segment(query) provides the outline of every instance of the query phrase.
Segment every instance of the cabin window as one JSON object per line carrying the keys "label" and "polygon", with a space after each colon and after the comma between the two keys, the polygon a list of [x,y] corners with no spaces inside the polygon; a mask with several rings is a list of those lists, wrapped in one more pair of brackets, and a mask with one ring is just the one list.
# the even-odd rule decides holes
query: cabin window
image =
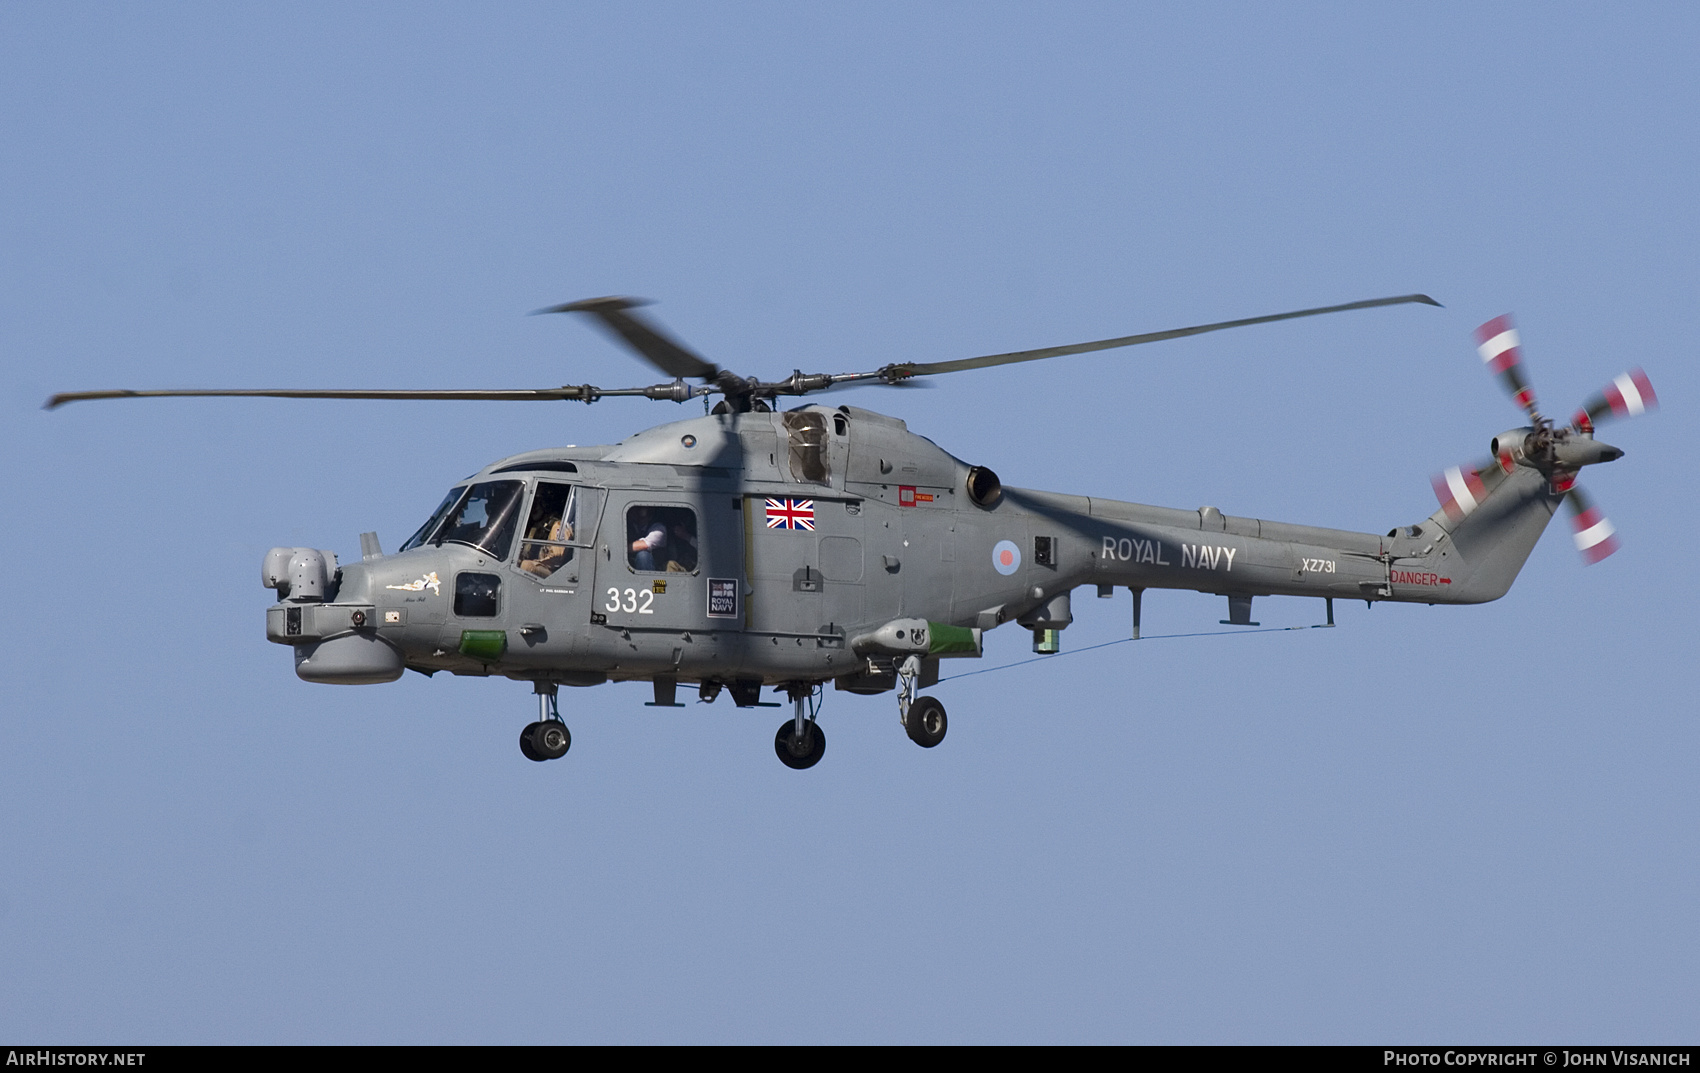
{"label": "cabin window", "polygon": [[627,512],[627,544],[628,564],[634,571],[659,573],[674,572],[694,573],[699,565],[697,515],[689,507],[640,505],[631,506]]}

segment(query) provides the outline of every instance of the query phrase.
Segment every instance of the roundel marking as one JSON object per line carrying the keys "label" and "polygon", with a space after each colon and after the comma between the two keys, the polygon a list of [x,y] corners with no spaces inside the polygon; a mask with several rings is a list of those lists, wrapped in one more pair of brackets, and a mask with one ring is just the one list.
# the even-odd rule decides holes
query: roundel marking
{"label": "roundel marking", "polygon": [[995,569],[999,574],[1007,576],[1013,574],[1020,566],[1021,556],[1019,548],[1014,542],[1007,540],[1002,540],[995,545],[992,551],[992,563]]}

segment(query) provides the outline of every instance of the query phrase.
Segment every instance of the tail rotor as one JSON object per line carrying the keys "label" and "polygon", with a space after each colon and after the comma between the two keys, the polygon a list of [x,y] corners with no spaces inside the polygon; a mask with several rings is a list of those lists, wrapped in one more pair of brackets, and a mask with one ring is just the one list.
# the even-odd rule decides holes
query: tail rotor
{"label": "tail rotor", "polygon": [[1588,564],[1596,563],[1613,554],[1618,548],[1614,527],[1580,489],[1572,486],[1566,495],[1565,502],[1572,513],[1573,537],[1578,550]]}
{"label": "tail rotor", "polygon": [[1649,380],[1639,367],[1618,376],[1600,392],[1588,400],[1572,419],[1572,427],[1585,435],[1591,434],[1595,426],[1605,419],[1639,415],[1657,407],[1657,399]]}
{"label": "tail rotor", "polygon": [[1490,475],[1495,466],[1492,462],[1464,467],[1453,466],[1432,478],[1434,490],[1443,510],[1453,522],[1459,522],[1475,510],[1486,497],[1488,492],[1484,476]]}
{"label": "tail rotor", "polygon": [[1587,563],[1592,564],[1609,556],[1619,548],[1613,525],[1575,482],[1580,467],[1621,457],[1621,450],[1593,440],[1596,425],[1604,420],[1638,415],[1657,406],[1657,397],[1647,376],[1639,367],[1618,376],[1580,408],[1568,427],[1557,428],[1538,411],[1533,387],[1523,368],[1520,336],[1509,314],[1496,317],[1475,330],[1477,349],[1484,363],[1496,373],[1515,403],[1527,414],[1531,426],[1502,434],[1493,441],[1494,459],[1467,467],[1453,467],[1432,478],[1435,492],[1447,517],[1455,523],[1464,520],[1518,464],[1530,466],[1545,476],[1551,494],[1562,495],[1572,515],[1575,544]]}
{"label": "tail rotor", "polygon": [[1489,321],[1476,329],[1477,350],[1483,361],[1497,374],[1515,402],[1528,414],[1532,422],[1539,426],[1543,420],[1536,407],[1533,389],[1523,374],[1521,354],[1520,336],[1513,323],[1510,315],[1506,314]]}

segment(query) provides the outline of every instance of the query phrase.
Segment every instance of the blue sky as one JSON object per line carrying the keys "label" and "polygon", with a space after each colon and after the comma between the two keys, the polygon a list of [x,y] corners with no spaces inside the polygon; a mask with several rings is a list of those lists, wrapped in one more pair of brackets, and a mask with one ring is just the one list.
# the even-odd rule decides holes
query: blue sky
{"label": "blue sky", "polygon": [[[0,434],[17,516],[0,537],[13,582],[0,606],[0,1037],[59,1042],[1133,1042],[1654,1041],[1692,1038],[1700,1024],[1700,822],[1692,651],[1696,293],[1696,11],[1689,5],[844,5],[171,6],[10,4],[0,9]],[[259,561],[270,545],[315,545],[355,558],[362,529],[397,546],[455,480],[496,457],[547,445],[610,442],[682,412],[650,401],[538,405],[169,400],[38,409],[54,390],[162,386],[622,386],[655,378],[583,324],[524,312],[592,294],[634,294],[710,360],[768,378],[1044,346],[1419,290],[1441,300],[943,378],[933,392],[849,393],[1012,484],[1379,532],[1431,513],[1430,474],[1472,458],[1520,417],[1472,352],[1475,325],[1513,311],[1541,401],[1561,415],[1627,366],[1645,365],[1664,409],[1602,434],[1628,456],[1585,477],[1623,538],[1616,557],[1584,569],[1559,517],[1506,599],[1474,609],[1340,605],[1337,630],[1146,640],[941,684],[951,737],[928,752],[903,739],[890,699],[828,695],[826,760],[799,774],[772,757],[773,716],[718,705],[657,712],[640,684],[565,693],[575,748],[560,764],[525,763],[514,742],[534,703],[519,683],[418,678],[358,689],[307,685],[264,637]],[[1147,634],[1219,630],[1220,598],[1151,593]],[[1126,635],[1129,601],[1080,594],[1065,653]],[[1028,637],[1011,627],[989,635],[987,667],[1025,659]],[[1319,622],[1314,601],[1259,601],[1268,625]]]}

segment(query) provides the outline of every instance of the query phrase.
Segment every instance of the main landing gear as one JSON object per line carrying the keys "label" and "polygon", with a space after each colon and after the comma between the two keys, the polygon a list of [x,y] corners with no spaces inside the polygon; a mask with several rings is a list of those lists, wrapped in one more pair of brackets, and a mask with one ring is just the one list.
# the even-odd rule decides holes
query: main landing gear
{"label": "main landing gear", "polygon": [[920,671],[919,657],[909,656],[898,667],[900,721],[910,739],[923,748],[932,748],[943,742],[947,729],[946,708],[935,698],[926,696],[914,698],[915,683]]}
{"label": "main landing gear", "polygon": [[794,707],[794,716],[779,727],[775,737],[775,750],[781,762],[793,769],[807,769],[817,764],[824,754],[826,743],[825,735],[816,721],[819,707],[819,692],[823,687],[808,685],[792,685],[790,692]]}
{"label": "main landing gear", "polygon": [[552,683],[537,682],[536,689],[539,700],[540,720],[529,724],[521,731],[519,748],[527,759],[539,762],[562,758],[571,747],[571,734],[559,715],[557,701],[557,687]]}

